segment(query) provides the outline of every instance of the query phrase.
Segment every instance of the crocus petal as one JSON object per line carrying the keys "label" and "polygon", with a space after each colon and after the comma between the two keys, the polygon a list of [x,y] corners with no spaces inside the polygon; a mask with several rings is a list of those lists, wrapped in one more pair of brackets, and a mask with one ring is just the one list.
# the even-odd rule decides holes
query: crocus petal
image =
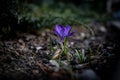
{"label": "crocus petal", "polygon": [[61,26],[61,28],[60,33],[61,37],[65,37],[65,27]]}
{"label": "crocus petal", "polygon": [[68,36],[72,36],[75,32],[72,32],[68,34]]}
{"label": "crocus petal", "polygon": [[55,29],[60,36],[61,33],[61,29],[62,29],[60,25],[56,24],[56,29]]}
{"label": "crocus petal", "polygon": [[57,36],[59,36],[59,33],[54,29],[53,28],[53,33]]}
{"label": "crocus petal", "polygon": [[66,37],[69,33],[71,28],[68,24],[65,28],[65,32],[64,33]]}
{"label": "crocus petal", "polygon": [[57,24],[56,23],[56,27],[54,31],[53,32],[58,36],[61,38],[64,38],[64,31],[65,31],[64,27]]}
{"label": "crocus petal", "polygon": [[66,27],[58,25],[57,23],[56,26],[54,30],[53,29],[54,34],[58,36],[59,37],[61,41],[65,39],[65,37],[68,37],[73,35],[74,33],[75,32],[70,32],[71,27],[68,25]]}

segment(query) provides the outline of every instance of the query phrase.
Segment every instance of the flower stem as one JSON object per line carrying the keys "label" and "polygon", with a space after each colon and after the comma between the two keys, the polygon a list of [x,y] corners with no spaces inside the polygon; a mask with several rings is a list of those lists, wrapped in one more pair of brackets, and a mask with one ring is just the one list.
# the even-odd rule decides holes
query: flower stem
{"label": "flower stem", "polygon": [[65,53],[68,63],[70,59],[69,60],[69,55],[67,51],[67,43],[68,39],[66,38],[65,37],[64,42],[59,43],[61,44],[62,51],[64,55]]}
{"label": "flower stem", "polygon": [[64,43],[64,50],[63,50],[65,55],[66,55],[67,60],[69,63],[69,55],[67,51],[67,44],[68,38],[65,38]]}

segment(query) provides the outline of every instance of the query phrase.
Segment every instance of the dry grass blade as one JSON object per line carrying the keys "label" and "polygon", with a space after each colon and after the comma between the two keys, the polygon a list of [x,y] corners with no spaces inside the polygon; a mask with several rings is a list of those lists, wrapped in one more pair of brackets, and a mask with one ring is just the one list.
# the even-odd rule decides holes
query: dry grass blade
{"label": "dry grass blade", "polygon": [[55,53],[52,58],[53,59],[57,59],[60,55],[60,53],[61,49],[57,49],[55,52]]}

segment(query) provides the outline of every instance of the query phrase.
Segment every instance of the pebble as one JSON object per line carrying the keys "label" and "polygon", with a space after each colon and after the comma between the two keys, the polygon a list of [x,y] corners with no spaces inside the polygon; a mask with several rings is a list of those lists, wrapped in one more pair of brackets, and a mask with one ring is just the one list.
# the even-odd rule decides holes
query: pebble
{"label": "pebble", "polygon": [[50,60],[50,62],[49,60],[50,64],[58,68],[60,67],[56,60]]}
{"label": "pebble", "polygon": [[40,46],[35,48],[37,49],[35,50],[39,50],[43,48]]}
{"label": "pebble", "polygon": [[80,80],[100,80],[100,79],[93,70],[89,69],[87,70],[85,70],[80,76]]}

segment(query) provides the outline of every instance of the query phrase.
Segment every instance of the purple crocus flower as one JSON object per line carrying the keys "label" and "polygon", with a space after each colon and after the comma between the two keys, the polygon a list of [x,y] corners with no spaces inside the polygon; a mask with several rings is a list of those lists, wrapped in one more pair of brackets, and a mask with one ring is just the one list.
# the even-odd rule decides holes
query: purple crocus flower
{"label": "purple crocus flower", "polygon": [[58,36],[61,40],[63,40],[67,37],[71,36],[75,33],[74,32],[70,32],[71,28],[69,25],[66,25],[66,27],[58,25],[57,23],[56,26],[54,30],[53,29],[54,34]]}

